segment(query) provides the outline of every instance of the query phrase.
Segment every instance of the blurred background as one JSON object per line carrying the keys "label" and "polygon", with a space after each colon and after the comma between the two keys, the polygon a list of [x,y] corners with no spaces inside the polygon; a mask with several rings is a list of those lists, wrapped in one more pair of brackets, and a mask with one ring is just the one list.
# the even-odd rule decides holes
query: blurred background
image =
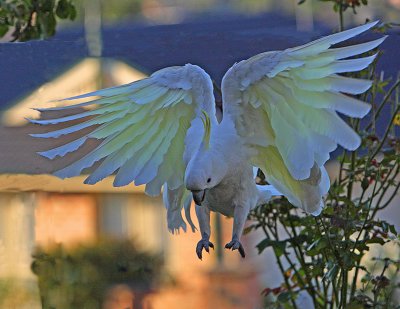
{"label": "blurred background", "polygon": [[[0,45],[0,268],[0,308],[72,308],[260,308],[262,300],[261,290],[266,287],[273,287],[281,281],[271,252],[267,250],[260,257],[255,247],[260,239],[255,232],[242,238],[248,255],[243,261],[238,253],[222,250],[230,238],[232,220],[212,215],[212,237],[216,250],[199,261],[194,253],[200,234],[190,232],[171,235],[166,227],[166,213],[160,198],[147,198],[142,187],[112,188],[112,176],[95,186],[82,185],[84,176],[62,181],[52,176],[52,172],[66,165],[95,146],[93,141],[77,153],[62,160],[46,160],[35,153],[59,146],[54,141],[34,139],[27,134],[42,132],[47,128],[28,124],[23,118],[39,118],[39,112],[30,109],[57,105],[54,100],[140,79],[165,66],[192,63],[201,65],[219,85],[226,70],[235,62],[263,51],[288,48],[337,30],[339,23],[336,14],[323,2],[309,0],[300,5],[291,0],[76,0],[77,18],[73,21],[61,21],[54,38],[23,43],[9,43],[11,32],[4,36]],[[380,0],[359,8],[356,15],[346,11],[345,25],[361,24],[367,20],[399,21],[400,0]],[[385,75],[397,76],[400,41],[397,32],[383,44],[385,53],[380,66]],[[398,213],[388,212],[387,218],[398,227],[400,223]],[[44,118],[67,115],[59,111],[40,115]],[[63,139],[62,144],[78,137],[73,134]],[[306,309],[309,300],[300,300]],[[333,162],[330,167],[333,175],[336,166]]]}

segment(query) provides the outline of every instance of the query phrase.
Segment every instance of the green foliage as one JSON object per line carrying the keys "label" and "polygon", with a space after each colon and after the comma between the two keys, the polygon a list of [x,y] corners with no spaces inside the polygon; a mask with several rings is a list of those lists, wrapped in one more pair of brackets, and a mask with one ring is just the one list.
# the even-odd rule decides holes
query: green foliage
{"label": "green foliage", "polygon": [[[368,5],[368,0],[318,0],[321,2],[327,2],[332,3],[333,10],[339,15],[339,22],[340,30],[341,32],[344,28],[344,24],[343,15],[345,11],[350,10],[355,14],[357,14],[357,8]],[[307,0],[299,0],[298,3],[299,5],[303,4]]]}
{"label": "green foliage", "polygon": [[[18,279],[14,277],[2,277],[0,280],[0,308],[24,308],[32,304],[32,308],[37,302],[37,283],[33,280],[24,280]],[[18,295],[18,297],[15,296]]]}
{"label": "green foliage", "polygon": [[66,19],[75,20],[77,12],[72,0],[6,0],[4,1],[0,1],[0,37],[4,36],[11,30],[12,41],[26,41],[34,39],[41,39],[50,37],[54,35],[56,30],[57,19]]}
{"label": "green foliage", "polygon": [[96,244],[90,245],[81,245],[73,249],[67,249],[59,245],[49,250],[37,249],[33,256],[32,271],[38,278],[43,309],[55,308],[59,309],[68,308],[100,308],[106,291],[115,284],[126,284],[134,289],[148,290],[160,281],[163,274],[163,262],[160,256],[141,251],[130,241],[104,240]]}
{"label": "green foliage", "polygon": [[[354,14],[356,13],[356,9],[361,6],[364,5],[368,5],[368,0],[320,0],[318,1],[325,2],[332,2],[333,4],[333,11],[338,12],[341,8],[344,12],[348,9],[352,9]],[[302,0],[298,1],[299,5],[303,4],[307,0]]]}
{"label": "green foliage", "polygon": [[[254,222],[246,231],[263,230],[265,237],[257,246],[260,253],[269,247],[273,249],[277,263],[283,277],[283,282],[279,287],[265,289],[266,308],[298,308],[295,301],[300,292],[306,292],[311,298],[315,308],[400,308],[400,302],[392,294],[399,288],[400,264],[398,257],[400,250],[400,238],[394,225],[379,218],[379,213],[391,204],[400,187],[400,140],[396,126],[400,124],[400,79],[391,82],[375,75],[375,62],[371,68],[359,73],[354,77],[375,80],[369,91],[358,98],[372,104],[369,122],[361,125],[359,120],[350,119],[350,125],[362,136],[362,147],[354,152],[344,151],[338,159],[338,171],[325,202],[325,207],[321,215],[317,217],[306,215],[300,210],[294,207],[284,198],[275,200],[254,210],[249,216]],[[382,122],[383,110],[386,114],[390,109],[390,116],[384,132],[379,134],[376,130],[376,122]],[[385,26],[377,30],[385,30]]]}

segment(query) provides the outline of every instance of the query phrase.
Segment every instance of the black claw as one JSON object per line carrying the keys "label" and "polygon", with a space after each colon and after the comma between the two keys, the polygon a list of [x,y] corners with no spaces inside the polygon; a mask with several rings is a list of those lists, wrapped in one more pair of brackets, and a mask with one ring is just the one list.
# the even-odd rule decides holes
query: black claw
{"label": "black claw", "polygon": [[209,247],[213,248],[214,250],[214,244],[209,241],[205,239],[203,239],[199,241],[196,247],[196,253],[199,259],[202,260],[202,252],[203,248],[208,254],[209,252]]}
{"label": "black claw", "polygon": [[245,253],[244,249],[242,245],[240,245],[239,250],[239,252],[242,258],[245,258]]}
{"label": "black claw", "polygon": [[238,250],[242,258],[245,258],[245,251],[241,243],[237,240],[232,240],[232,241],[226,244],[225,247],[227,249]]}

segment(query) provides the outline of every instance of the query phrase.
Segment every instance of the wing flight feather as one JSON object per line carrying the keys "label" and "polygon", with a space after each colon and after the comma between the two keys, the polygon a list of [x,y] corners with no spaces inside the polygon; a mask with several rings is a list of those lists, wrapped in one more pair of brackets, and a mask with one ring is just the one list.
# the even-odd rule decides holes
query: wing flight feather
{"label": "wing flight feather", "polygon": [[[89,175],[84,183],[93,184],[115,173],[114,186],[124,186],[133,182],[137,185],[146,184],[146,192],[152,195],[159,194],[162,186],[167,183],[170,191],[182,187],[186,165],[183,159],[186,135],[193,119],[201,116],[201,111],[205,110],[216,122],[212,80],[199,66],[188,64],[181,67],[171,67],[156,72],[146,79],[125,85],[101,90],[65,99],[70,100],[98,97],[82,103],[46,109],[52,111],[74,109],[88,106],[94,108],[56,119],[31,120],[31,122],[43,125],[50,125],[74,122],[75,123],[62,129],[31,135],[40,138],[55,138],[89,128],[90,132],[64,145],[39,153],[51,159],[77,150],[89,139],[102,140],[97,147],[70,165],[54,173],[57,177],[64,178],[71,177],[81,174],[85,168],[91,168],[96,162],[102,161]],[[84,120],[76,124],[76,121]]]}
{"label": "wing flight feather", "polygon": [[360,118],[365,116],[370,109],[370,105],[346,94],[356,95],[365,92],[371,85],[371,81],[341,76],[337,74],[363,70],[374,61],[376,54],[364,57],[358,56],[377,47],[384,41],[385,37],[373,41],[341,48],[329,48],[335,44],[347,40],[373,27],[378,22],[374,22],[325,37],[302,46],[278,52],[269,52],[260,54],[236,64],[225,74],[222,84],[224,111],[235,123],[237,131],[249,148],[256,149],[256,155],[252,155],[252,163],[263,170],[269,182],[288,197],[291,202],[311,213],[318,214],[322,206],[321,197],[327,190],[326,172],[323,165],[329,158],[329,153],[339,145],[351,150],[360,146],[360,138],[347,123],[338,116],[337,112],[348,116]]}

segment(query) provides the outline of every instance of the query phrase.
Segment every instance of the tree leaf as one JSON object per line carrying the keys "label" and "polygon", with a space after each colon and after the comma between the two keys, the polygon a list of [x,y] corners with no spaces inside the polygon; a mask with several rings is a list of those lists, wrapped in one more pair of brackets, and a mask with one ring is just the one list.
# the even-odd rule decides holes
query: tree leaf
{"label": "tree leaf", "polygon": [[267,247],[273,247],[275,254],[278,257],[284,254],[286,247],[286,241],[277,241],[266,238],[266,239],[263,240],[256,246],[258,250],[259,254],[263,252]]}
{"label": "tree leaf", "polygon": [[290,292],[283,292],[278,295],[277,300],[282,303],[288,302],[291,298],[292,296]]}
{"label": "tree leaf", "polygon": [[326,248],[328,246],[328,242],[326,238],[322,237],[314,241],[307,249],[307,250],[306,254],[310,256],[314,256],[320,253],[322,249]]}
{"label": "tree leaf", "polygon": [[335,280],[336,277],[339,271],[339,266],[336,264],[334,264],[328,271],[325,275],[324,278],[328,280],[328,281],[332,281]]}
{"label": "tree leaf", "polygon": [[4,24],[0,24],[0,37],[3,37],[8,31],[9,30],[9,26]]}
{"label": "tree leaf", "polygon": [[69,14],[69,3],[66,1],[68,0],[60,0],[57,4],[56,10],[56,14],[59,18],[64,19],[68,18]]}
{"label": "tree leaf", "polygon": [[77,12],[75,6],[71,3],[70,2],[69,11],[69,19],[71,20],[75,20],[76,16],[77,16]]}
{"label": "tree leaf", "polygon": [[369,239],[364,242],[370,244],[377,243],[381,245],[384,245],[386,243],[384,239],[379,237],[373,237]]}

